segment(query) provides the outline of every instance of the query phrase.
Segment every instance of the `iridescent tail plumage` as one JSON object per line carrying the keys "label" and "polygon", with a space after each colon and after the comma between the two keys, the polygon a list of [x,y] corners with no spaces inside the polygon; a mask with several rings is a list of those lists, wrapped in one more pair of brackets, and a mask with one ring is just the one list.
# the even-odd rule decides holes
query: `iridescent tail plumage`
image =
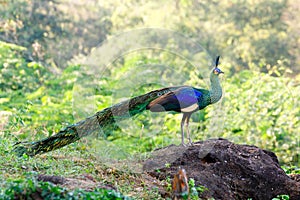
{"label": "iridescent tail plumage", "polygon": [[105,127],[114,125],[118,121],[129,118],[144,111],[150,102],[158,97],[171,91],[174,88],[163,88],[163,89],[152,91],[146,94],[132,98],[128,100],[114,105],[108,108],[106,108],[96,113],[92,116],[85,119],[77,123],[71,125],[61,130],[56,134],[47,138],[34,142],[22,142],[15,144],[14,152],[19,156],[25,155],[33,156],[55,150],[61,148],[95,132],[100,131]]}

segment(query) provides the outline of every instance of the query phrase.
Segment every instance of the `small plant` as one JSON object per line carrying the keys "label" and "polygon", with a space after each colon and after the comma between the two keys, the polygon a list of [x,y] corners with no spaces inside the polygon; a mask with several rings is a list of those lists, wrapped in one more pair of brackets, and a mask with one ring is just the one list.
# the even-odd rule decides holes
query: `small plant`
{"label": "small plant", "polygon": [[172,185],[171,180],[169,176],[167,176],[166,179],[167,187],[167,191],[172,191]]}
{"label": "small plant", "polygon": [[168,168],[170,168],[171,164],[169,163],[165,163],[165,167]]}
{"label": "small plant", "polygon": [[199,185],[201,186],[196,187],[196,189],[200,194],[206,191],[208,191],[208,188],[204,187],[206,186]]}
{"label": "small plant", "polygon": [[195,186],[195,180],[191,178],[190,177],[188,184],[189,182],[190,193],[190,197],[192,200],[196,200],[200,198],[198,198],[199,194],[200,194],[206,191],[208,191],[208,187],[207,189],[206,187],[201,185],[197,186]]}
{"label": "small plant", "polygon": [[271,199],[274,200],[289,200],[290,199],[289,195],[288,195],[282,194],[284,195],[277,195],[277,197]]}

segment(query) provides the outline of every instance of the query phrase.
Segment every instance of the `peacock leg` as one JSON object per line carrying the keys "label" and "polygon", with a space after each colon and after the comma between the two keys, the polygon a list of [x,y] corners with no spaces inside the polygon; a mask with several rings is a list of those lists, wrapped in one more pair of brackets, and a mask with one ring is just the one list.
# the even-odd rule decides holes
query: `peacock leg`
{"label": "peacock leg", "polygon": [[184,124],[187,116],[186,113],[183,113],[183,116],[181,122],[181,132],[182,140],[181,145],[184,146],[185,146],[184,141]]}
{"label": "peacock leg", "polygon": [[189,129],[189,121],[192,113],[188,113],[186,119],[186,128],[187,136],[189,141],[188,145],[192,145],[192,141],[191,141]]}

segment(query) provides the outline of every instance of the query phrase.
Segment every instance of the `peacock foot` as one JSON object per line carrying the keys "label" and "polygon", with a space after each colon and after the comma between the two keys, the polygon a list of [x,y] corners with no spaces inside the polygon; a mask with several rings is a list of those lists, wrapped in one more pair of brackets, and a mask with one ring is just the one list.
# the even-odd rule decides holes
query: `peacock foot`
{"label": "peacock foot", "polygon": [[181,142],[181,146],[186,147],[188,146],[188,144],[182,143]]}
{"label": "peacock foot", "polygon": [[189,146],[194,146],[193,142],[189,142],[188,145]]}

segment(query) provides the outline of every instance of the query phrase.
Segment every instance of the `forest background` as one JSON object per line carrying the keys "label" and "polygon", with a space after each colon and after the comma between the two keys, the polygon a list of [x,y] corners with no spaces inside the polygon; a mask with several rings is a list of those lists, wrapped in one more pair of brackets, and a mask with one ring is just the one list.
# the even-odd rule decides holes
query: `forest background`
{"label": "forest background", "polygon": [[[106,41],[113,41],[120,34],[146,28],[171,31],[202,47],[204,52],[212,59],[217,55],[221,55],[221,68],[225,73],[221,80],[225,95],[221,102],[193,115],[190,129],[194,141],[221,137],[237,143],[253,145],[272,151],[277,155],[282,166],[289,170],[299,170],[300,154],[300,2],[296,0],[255,0],[217,1],[175,0],[151,1],[139,0],[117,1],[81,0],[72,1],[64,0],[25,0],[11,1],[1,0],[0,5],[0,129],[1,138],[0,155],[6,157],[17,141],[34,141],[50,136],[58,132],[61,128],[85,118],[98,111],[128,98],[139,95],[158,88],[183,84],[207,88],[206,74],[201,73],[179,55],[159,48],[129,52],[115,59],[97,79],[91,79],[86,67],[81,64]],[[91,156],[120,159],[136,156],[173,143],[180,144],[180,116],[172,113],[156,114],[146,112],[101,133],[91,136],[67,147],[48,154],[87,157]],[[1,165],[18,171],[23,162],[16,164],[3,159]],[[59,163],[56,169],[43,168],[46,173],[72,174],[71,170],[63,171],[59,169]],[[166,49],[172,45],[172,41],[156,41],[163,44]],[[145,84],[136,78],[141,76],[141,72],[145,72],[142,78],[149,81]],[[12,177],[3,167],[1,172],[3,176]],[[199,56],[199,63],[212,62]],[[189,54],[191,49],[187,46],[182,55]],[[22,176],[22,173],[16,173],[14,178]],[[115,47],[121,45],[119,40]]]}

